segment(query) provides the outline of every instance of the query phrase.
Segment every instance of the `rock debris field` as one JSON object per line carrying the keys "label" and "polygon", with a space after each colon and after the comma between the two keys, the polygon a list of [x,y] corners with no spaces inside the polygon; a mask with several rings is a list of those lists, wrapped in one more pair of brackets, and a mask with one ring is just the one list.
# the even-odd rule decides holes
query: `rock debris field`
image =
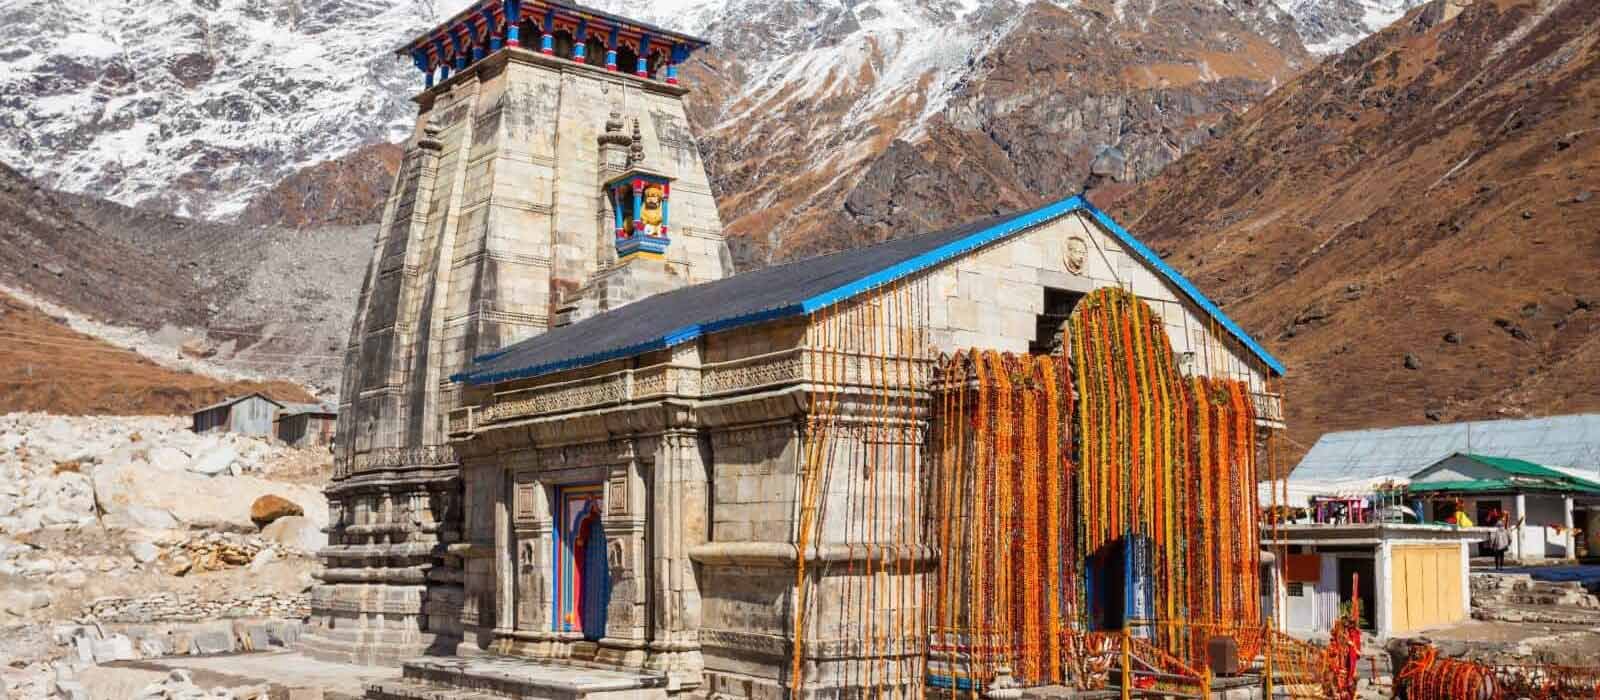
{"label": "rock debris field", "polygon": [[[0,416],[0,660],[0,698],[91,697],[97,666],[106,662],[284,647],[295,639],[307,614],[317,550],[326,544],[327,505],[320,490],[332,468],[327,448],[294,449],[265,437],[191,432],[188,417],[77,417],[22,413]],[[127,697],[253,697],[254,689],[205,689],[177,673],[147,687],[127,689]]]}

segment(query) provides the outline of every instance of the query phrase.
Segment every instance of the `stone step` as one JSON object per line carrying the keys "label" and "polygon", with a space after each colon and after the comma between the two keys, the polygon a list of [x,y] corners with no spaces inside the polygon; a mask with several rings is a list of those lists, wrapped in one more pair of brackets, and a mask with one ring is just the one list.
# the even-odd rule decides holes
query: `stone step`
{"label": "stone step", "polygon": [[1569,592],[1547,593],[1529,591],[1529,592],[1501,593],[1496,595],[1474,597],[1474,604],[1485,606],[1499,604],[1564,606],[1588,609],[1600,609],[1600,604],[1593,596],[1586,593],[1575,593]]}
{"label": "stone step", "polygon": [[528,659],[492,656],[473,658],[425,658],[405,662],[402,666],[402,679],[369,685],[367,689],[367,700],[485,700],[489,698],[532,698],[548,700],[608,700],[625,698],[643,700],[665,700],[667,679],[664,675],[643,672],[575,667]]}
{"label": "stone step", "polygon": [[1475,602],[1472,609],[1472,618],[1484,621],[1521,622],[1544,624],[1600,625],[1600,610],[1589,608],[1576,608],[1568,606],[1502,604],[1480,606]]}
{"label": "stone step", "polygon": [[479,691],[441,688],[419,681],[395,680],[369,684],[366,689],[365,700],[481,700],[486,696]]}

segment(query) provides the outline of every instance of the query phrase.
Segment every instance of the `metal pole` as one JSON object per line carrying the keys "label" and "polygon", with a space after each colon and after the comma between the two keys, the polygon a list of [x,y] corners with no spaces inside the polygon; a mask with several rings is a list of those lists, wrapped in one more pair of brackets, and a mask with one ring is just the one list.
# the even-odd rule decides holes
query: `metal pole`
{"label": "metal pole", "polygon": [[1124,623],[1121,633],[1122,654],[1121,663],[1121,700],[1132,700],[1132,672],[1131,637],[1130,624]]}
{"label": "metal pole", "polygon": [[1264,666],[1264,680],[1265,700],[1271,700],[1274,696],[1273,673],[1273,653],[1274,639],[1273,632],[1275,628],[1273,619],[1270,615],[1266,621],[1265,659]]}

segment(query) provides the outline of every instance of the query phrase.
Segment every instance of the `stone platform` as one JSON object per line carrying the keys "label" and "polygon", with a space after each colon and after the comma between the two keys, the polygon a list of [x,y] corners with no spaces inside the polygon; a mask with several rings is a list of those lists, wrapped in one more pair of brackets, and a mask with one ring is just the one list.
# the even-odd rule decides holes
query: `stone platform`
{"label": "stone platform", "polygon": [[367,700],[475,700],[491,698],[531,698],[545,700],[664,700],[666,696],[667,676],[657,674],[565,666],[531,660],[500,657],[420,659],[403,663],[401,679],[374,683],[367,686]]}

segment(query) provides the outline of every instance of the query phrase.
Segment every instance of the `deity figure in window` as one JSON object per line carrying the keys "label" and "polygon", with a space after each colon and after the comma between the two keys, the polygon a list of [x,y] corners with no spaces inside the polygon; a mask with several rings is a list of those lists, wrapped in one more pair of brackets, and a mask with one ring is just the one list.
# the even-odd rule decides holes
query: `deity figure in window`
{"label": "deity figure in window", "polygon": [[663,189],[658,185],[649,185],[644,192],[642,210],[640,214],[640,218],[644,225],[643,234],[650,236],[663,236],[661,229],[664,221],[662,206],[664,195]]}

